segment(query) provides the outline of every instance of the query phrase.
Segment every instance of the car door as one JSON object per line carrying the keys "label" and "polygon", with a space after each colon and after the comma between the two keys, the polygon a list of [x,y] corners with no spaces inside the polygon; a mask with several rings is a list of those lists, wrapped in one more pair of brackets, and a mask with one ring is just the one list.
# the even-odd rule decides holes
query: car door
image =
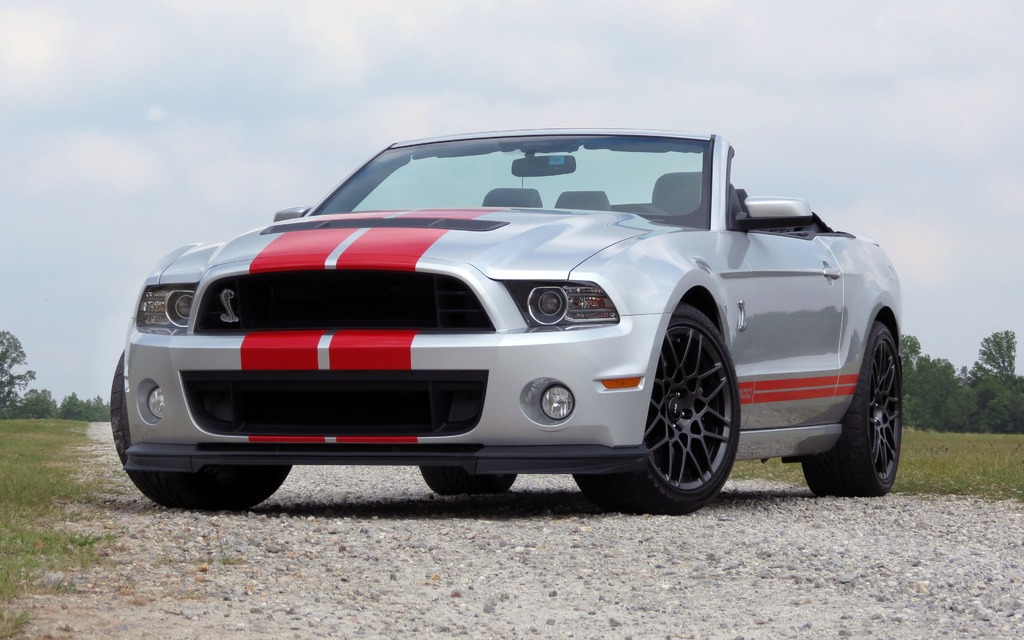
{"label": "car door", "polygon": [[839,346],[844,314],[844,285],[838,263],[826,245],[813,237],[779,232],[735,232],[735,239],[744,258],[744,268],[730,273],[724,282],[735,323],[729,330],[732,340],[732,353],[738,374],[742,408],[742,429],[752,429],[832,422],[843,397],[839,395]]}

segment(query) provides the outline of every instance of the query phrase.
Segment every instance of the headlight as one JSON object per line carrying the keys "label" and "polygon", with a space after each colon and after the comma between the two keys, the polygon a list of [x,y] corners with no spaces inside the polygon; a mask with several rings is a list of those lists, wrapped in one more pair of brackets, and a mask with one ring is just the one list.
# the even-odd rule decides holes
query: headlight
{"label": "headlight", "polygon": [[616,308],[604,290],[592,283],[561,283],[526,281],[506,281],[505,284],[515,300],[528,324],[532,326],[578,326],[596,324],[617,324],[619,317]]}
{"label": "headlight", "polygon": [[176,285],[168,286],[149,287],[144,291],[140,301],[136,321],[138,329],[143,333],[166,334],[172,334],[183,333],[188,324],[194,300],[195,288]]}

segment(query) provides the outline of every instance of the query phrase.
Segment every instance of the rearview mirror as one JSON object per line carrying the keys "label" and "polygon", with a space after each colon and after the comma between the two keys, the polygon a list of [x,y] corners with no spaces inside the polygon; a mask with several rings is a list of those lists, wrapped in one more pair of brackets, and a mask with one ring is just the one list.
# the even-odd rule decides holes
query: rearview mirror
{"label": "rearview mirror", "polygon": [[537,177],[563,175],[575,172],[576,168],[575,156],[560,154],[558,155],[548,155],[540,156],[530,155],[514,160],[512,164],[512,174],[517,177]]}

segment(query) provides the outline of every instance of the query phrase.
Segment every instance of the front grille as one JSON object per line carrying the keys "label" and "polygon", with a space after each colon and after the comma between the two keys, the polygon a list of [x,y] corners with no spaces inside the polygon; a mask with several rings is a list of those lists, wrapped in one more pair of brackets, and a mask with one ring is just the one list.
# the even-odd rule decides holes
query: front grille
{"label": "front grille", "polygon": [[195,333],[206,333],[296,329],[418,329],[457,330],[493,330],[493,325],[476,296],[463,281],[449,276],[417,273],[354,271],[316,271],[257,274],[223,279],[213,283],[207,289],[200,304]]}
{"label": "front grille", "polygon": [[408,436],[452,435],[471,430],[480,420],[486,388],[487,371],[334,372],[330,371],[294,372],[218,372],[181,372],[189,409],[200,427],[211,433],[227,435]]}

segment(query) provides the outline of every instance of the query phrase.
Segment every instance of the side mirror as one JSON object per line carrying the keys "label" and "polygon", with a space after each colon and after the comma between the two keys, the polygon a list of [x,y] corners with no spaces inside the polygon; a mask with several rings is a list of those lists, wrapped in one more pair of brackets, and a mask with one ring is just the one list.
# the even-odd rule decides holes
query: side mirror
{"label": "side mirror", "polygon": [[311,207],[294,207],[288,208],[279,211],[274,214],[274,222],[284,221],[294,219],[301,217],[310,211]]}
{"label": "side mirror", "polygon": [[806,226],[814,223],[814,216],[809,204],[805,199],[771,196],[748,196],[744,202],[747,213],[747,217],[736,217],[735,222],[735,228],[739,230],[778,229]]}

